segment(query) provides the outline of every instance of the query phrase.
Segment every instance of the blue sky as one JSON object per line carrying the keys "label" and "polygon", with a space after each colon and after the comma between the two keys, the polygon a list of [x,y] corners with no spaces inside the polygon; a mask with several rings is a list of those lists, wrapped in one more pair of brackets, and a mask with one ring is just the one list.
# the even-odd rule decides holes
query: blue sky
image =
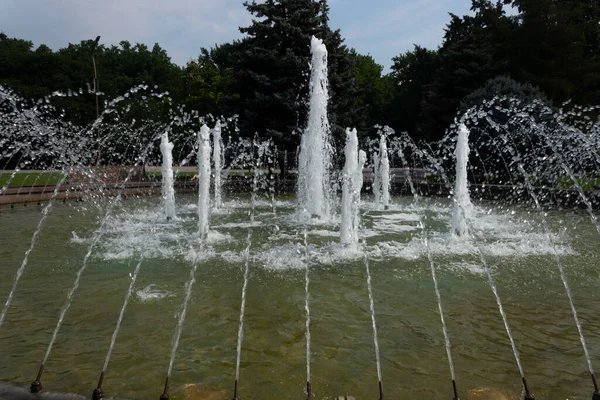
{"label": "blue sky", "polygon": [[[43,43],[54,49],[101,35],[103,44],[116,44],[121,40],[146,43],[150,46],[156,42],[166,49],[174,62],[184,64],[199,54],[199,48],[229,41],[241,37],[237,27],[248,25],[251,17],[240,0],[0,0],[0,30],[9,36],[31,40],[36,46]],[[449,20],[448,11],[461,15],[469,13],[471,0],[330,0],[330,26],[335,29],[340,28],[347,44],[363,54],[370,54],[388,70],[392,57],[412,48],[415,43],[432,49],[441,43],[445,25]]]}

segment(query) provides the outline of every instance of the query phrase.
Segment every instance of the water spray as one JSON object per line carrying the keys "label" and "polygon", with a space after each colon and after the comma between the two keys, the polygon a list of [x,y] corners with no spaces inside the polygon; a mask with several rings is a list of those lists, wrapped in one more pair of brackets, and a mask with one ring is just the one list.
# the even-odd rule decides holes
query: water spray
{"label": "water spray", "polygon": [[[453,391],[453,400],[459,400],[456,381],[456,378],[453,361],[451,350],[451,346],[446,324],[443,309],[441,295],[439,290],[438,281],[436,273],[436,269],[433,258],[423,218],[420,214],[419,219],[419,225],[423,239],[424,245],[426,249],[428,258],[437,301],[445,344],[446,351],[451,375]],[[419,196],[414,187],[410,173],[406,173],[406,178],[408,181],[416,204],[419,200]],[[400,148],[399,153],[404,168],[407,169],[407,163],[403,152]]]}
{"label": "water spray", "polygon": [[304,231],[305,261],[306,266],[305,273],[305,300],[306,322],[306,329],[305,333],[306,341],[306,356],[307,366],[306,370],[307,374],[307,381],[306,390],[307,400],[310,400],[311,396],[310,374],[311,344],[310,324],[309,289],[310,278],[309,275],[310,267],[309,263],[308,242],[308,232],[305,225]]}

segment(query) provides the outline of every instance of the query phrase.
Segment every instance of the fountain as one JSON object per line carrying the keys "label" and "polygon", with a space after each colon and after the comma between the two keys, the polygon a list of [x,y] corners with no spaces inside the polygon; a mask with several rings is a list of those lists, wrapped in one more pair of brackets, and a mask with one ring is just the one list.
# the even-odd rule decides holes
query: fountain
{"label": "fountain", "polygon": [[332,209],[330,178],[331,152],[331,146],[329,142],[330,129],[327,115],[328,93],[327,62],[327,50],[322,41],[313,36],[311,42],[311,50],[312,58],[310,84],[310,94],[308,124],[301,140],[298,171],[297,194],[300,212],[326,219],[330,216]]}
{"label": "fountain", "polygon": [[162,181],[162,194],[164,205],[163,204],[166,219],[169,220],[176,218],[175,205],[175,194],[173,182],[172,156],[173,144],[169,142],[167,133],[165,132],[161,139],[160,149],[162,154],[163,160],[161,169]]}
{"label": "fountain", "polygon": [[210,189],[211,161],[210,133],[209,128],[205,125],[203,125],[200,132],[198,146],[199,146],[198,155],[198,180],[199,184],[198,201],[198,230],[200,237],[204,240],[209,231],[210,207]]}
{"label": "fountain", "polygon": [[472,211],[472,204],[470,199],[467,178],[467,167],[469,156],[469,146],[468,142],[469,132],[465,125],[461,123],[459,130],[455,153],[456,155],[456,177],[454,195],[454,203],[452,217],[452,232],[458,236],[464,236],[468,234],[468,229],[466,220],[471,217]]}
{"label": "fountain", "polygon": [[[32,388],[40,398],[51,395],[45,389],[102,396],[112,394],[134,398],[189,398],[196,388],[219,396],[233,384],[233,398],[319,398],[349,393],[358,398],[383,398],[383,380],[388,398],[439,397],[467,398],[488,387],[533,399],[529,384],[540,398],[589,397],[591,375],[595,400],[599,397],[593,361],[600,339],[592,332],[599,300],[590,294],[597,290],[598,233],[599,124],[577,114],[595,114],[596,109],[560,111],[498,97],[467,113],[439,143],[418,144],[406,135],[377,135],[377,174],[382,190],[377,201],[360,196],[366,154],[360,150],[356,131],[348,128],[340,208],[330,189],[339,183],[332,178],[327,116],[326,49],[314,38],[309,123],[302,140],[297,197],[273,191],[273,171],[267,171],[277,151],[259,136],[222,143],[220,122],[211,130],[194,115],[180,115],[169,125],[132,123],[127,105],[135,99],[163,97],[142,86],[115,100],[92,127],[78,128],[57,119],[45,101],[28,109],[11,93],[0,89],[0,100],[8,104],[0,117],[0,244],[0,293],[6,297],[0,320],[0,382],[0,399],[28,395],[25,388],[38,373]],[[173,180],[172,170],[188,163],[198,155],[198,192]],[[14,182],[39,169],[52,169],[55,183],[16,188]],[[10,208],[2,199],[38,195],[40,206]],[[162,183],[139,175],[161,167]],[[391,183],[391,169],[405,168]],[[319,218],[298,218],[299,212]],[[211,175],[214,179],[211,209]]]}
{"label": "fountain", "polygon": [[351,130],[347,127],[346,132],[345,163],[343,172],[342,197],[342,207],[340,227],[340,242],[345,245],[354,247],[358,244],[359,216],[358,211],[359,203],[360,189],[355,185],[358,183],[356,177],[358,171],[361,173],[360,186],[362,186],[362,168],[359,171],[358,151],[358,142],[356,129]]}
{"label": "fountain", "polygon": [[217,209],[221,208],[222,204],[222,170],[223,156],[221,132],[221,122],[217,121],[213,129],[213,152],[214,174],[214,207]]}
{"label": "fountain", "polygon": [[390,181],[390,165],[388,155],[386,134],[382,134],[380,137],[379,146],[379,151],[374,160],[374,167],[375,165],[373,190],[376,204],[382,204],[384,209],[388,209],[390,205],[390,195],[389,191]]}

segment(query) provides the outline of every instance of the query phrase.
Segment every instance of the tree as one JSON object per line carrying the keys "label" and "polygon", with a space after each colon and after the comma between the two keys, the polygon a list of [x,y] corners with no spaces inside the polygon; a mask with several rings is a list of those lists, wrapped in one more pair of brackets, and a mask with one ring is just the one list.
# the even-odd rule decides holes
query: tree
{"label": "tree", "polygon": [[360,55],[354,50],[352,50],[353,64],[352,71],[355,76],[357,94],[353,106],[354,111],[353,114],[357,121],[353,124],[358,130],[360,134],[364,135],[369,129],[378,124],[389,124],[387,111],[386,109],[394,95],[394,82],[390,77],[382,75],[383,67],[375,62],[371,55]]}
{"label": "tree", "polygon": [[504,97],[517,100],[522,104],[528,104],[537,101],[550,107],[551,103],[547,96],[536,87],[530,84],[521,84],[508,76],[502,75],[489,80],[484,85],[467,96],[461,101],[460,108],[461,112],[465,112],[470,108],[482,105],[484,101],[489,101],[496,97]]}
{"label": "tree", "polygon": [[420,138],[428,140],[435,140],[440,139],[455,117],[461,100],[474,90],[483,85],[486,81],[502,72],[506,65],[495,57],[496,40],[506,33],[507,26],[504,11],[501,3],[493,4],[487,0],[473,0],[472,10],[476,15],[459,17],[451,13],[451,21],[447,26],[443,44],[439,51],[439,68],[435,75],[435,79],[427,89],[423,101],[421,113],[421,122],[419,126]]}
{"label": "tree", "polygon": [[307,109],[309,63],[310,59],[310,39],[313,35],[322,39],[328,48],[330,95],[330,121],[334,131],[340,131],[339,127],[353,122],[350,105],[353,101],[354,88],[350,53],[344,45],[339,31],[332,31],[327,24],[329,9],[326,0],[268,0],[263,3],[244,3],[249,12],[255,16],[251,26],[239,28],[247,37],[237,45],[238,50],[234,56],[234,87],[239,96],[237,108],[240,118],[242,133],[250,137],[256,132],[274,139],[280,149],[295,149],[299,138],[292,133],[299,132],[305,124]]}
{"label": "tree", "polygon": [[202,115],[210,113],[214,115],[222,114],[225,94],[224,90],[227,84],[227,76],[223,76],[220,70],[213,60],[210,53],[207,49],[202,48],[201,53],[196,60],[189,61],[184,69],[181,79],[183,102],[190,108],[196,110]]}
{"label": "tree", "polygon": [[422,105],[428,90],[436,78],[440,64],[438,51],[431,50],[415,45],[413,50],[393,58],[394,63],[391,68],[390,78],[393,80],[395,91],[393,100],[387,104],[388,124],[398,131],[406,131],[416,137],[424,137],[428,136],[418,130],[423,121]]}
{"label": "tree", "polygon": [[519,9],[517,35],[520,40],[514,41],[512,56],[513,61],[509,73],[518,80],[529,82],[539,87],[557,102],[562,102],[570,98],[579,103],[600,103],[600,2],[585,0],[565,0],[561,1],[543,0],[514,0],[513,5]]}

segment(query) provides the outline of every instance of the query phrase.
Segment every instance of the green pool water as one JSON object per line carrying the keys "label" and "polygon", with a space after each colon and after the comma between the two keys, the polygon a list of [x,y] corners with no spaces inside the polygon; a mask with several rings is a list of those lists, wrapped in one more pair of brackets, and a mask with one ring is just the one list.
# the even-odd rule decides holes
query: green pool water
{"label": "green pool water", "polygon": [[[500,314],[475,248],[481,245],[497,284],[531,389],[539,399],[589,399],[593,390],[583,351],[550,245],[541,233],[538,216],[533,210],[479,203],[476,242],[449,237],[450,205],[447,200],[424,200],[416,207],[410,198],[396,198],[390,211],[371,210],[368,201],[363,209],[364,245],[371,271],[385,395],[387,399],[452,398],[452,387],[433,283],[417,220],[422,215],[429,234],[452,348],[460,397],[467,398],[467,390],[490,387],[518,395],[521,391],[520,378]],[[360,254],[346,255],[335,244],[336,224],[308,224],[309,258],[304,250],[304,225],[293,221],[293,198],[279,198],[274,213],[270,203],[262,202],[252,211],[246,198],[226,202],[226,210],[211,217],[212,240],[200,259],[172,376],[171,394],[184,399],[184,384],[205,384],[232,397],[246,239],[251,228],[251,254],[239,391],[240,399],[305,399],[306,372],[304,291],[305,261],[310,265],[311,358],[312,388],[315,399],[327,399],[346,394],[361,399],[378,398],[377,374],[364,262]],[[160,220],[160,198],[125,199],[112,211],[108,230],[95,247],[44,371],[43,384],[49,390],[91,395],[100,374],[109,344],[134,269],[142,254],[143,263],[116,342],[103,387],[107,395],[135,398],[158,398],[162,391],[186,283],[192,267],[196,220],[193,196],[177,198],[180,221],[168,223]],[[40,232],[0,334],[0,380],[27,385],[34,379],[64,303],[109,201],[55,204]],[[594,362],[600,353],[598,312],[600,308],[599,237],[587,214],[570,211],[553,211],[548,216]],[[0,299],[3,305],[41,216],[41,206],[0,209]],[[253,212],[255,223],[247,224]]]}

